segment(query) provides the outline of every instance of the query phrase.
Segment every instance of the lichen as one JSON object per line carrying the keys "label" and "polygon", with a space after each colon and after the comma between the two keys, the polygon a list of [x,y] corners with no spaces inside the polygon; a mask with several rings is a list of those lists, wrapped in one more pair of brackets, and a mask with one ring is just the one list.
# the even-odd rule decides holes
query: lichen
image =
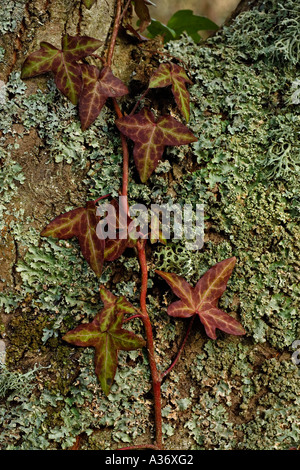
{"label": "lichen", "polygon": [[[197,418],[193,418],[187,425],[195,435],[196,440],[201,448],[212,448],[225,449],[233,447],[239,449],[274,450],[280,448],[287,449],[299,443],[299,413],[298,409],[299,397],[297,390],[299,382],[299,377],[297,369],[289,359],[280,361],[273,357],[271,351],[248,345],[238,344],[224,340],[213,342],[209,341],[204,347],[203,353],[199,354],[192,365],[192,372],[199,386],[199,401],[195,406],[194,411]],[[236,417],[235,427],[232,426],[233,417]],[[229,443],[229,437],[234,443]]]}
{"label": "lichen", "polygon": [[26,3],[26,0],[9,0],[1,5],[0,8],[1,21],[0,24],[0,33],[5,34],[15,31],[19,25],[23,18],[24,12],[24,7]]}

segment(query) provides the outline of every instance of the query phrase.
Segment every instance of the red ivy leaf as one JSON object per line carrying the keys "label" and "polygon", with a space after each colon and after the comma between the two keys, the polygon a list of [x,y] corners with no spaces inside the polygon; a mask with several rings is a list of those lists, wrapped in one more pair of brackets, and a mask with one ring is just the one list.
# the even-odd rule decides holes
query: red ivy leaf
{"label": "red ivy leaf", "polygon": [[216,330],[217,328],[227,333],[235,335],[244,335],[245,331],[241,324],[232,317],[223,311],[217,308],[217,302],[225,290],[229,279],[236,262],[236,258],[232,257],[221,262],[210,268],[198,282],[194,289],[181,277],[174,274],[160,271],[156,271],[169,285],[173,291],[181,300],[173,303],[168,307],[168,313],[170,316],[186,318],[198,314],[208,336],[213,339],[216,339]]}
{"label": "red ivy leaf", "polygon": [[105,242],[104,261],[113,261],[120,257],[123,253],[127,247],[132,247],[132,242],[129,236],[128,228],[132,220],[124,211],[123,216],[120,207],[117,201],[113,199],[110,204],[115,210],[114,216],[106,215],[106,217],[101,220],[100,224],[103,224],[102,230],[105,232],[106,224],[110,224],[110,229],[115,231],[116,235],[115,238],[106,238]]}
{"label": "red ivy leaf", "polygon": [[105,240],[101,240],[96,233],[96,229],[98,221],[96,215],[96,207],[94,201],[88,201],[85,207],[75,209],[60,215],[50,222],[41,233],[42,236],[63,239],[68,239],[73,237],[77,237],[79,242],[82,253],[88,263],[98,277],[101,276],[104,258]]}
{"label": "red ivy leaf", "polygon": [[99,78],[100,72],[98,68],[94,66],[90,65],[81,65],[82,75],[82,79],[83,85],[79,101],[79,114],[81,125],[82,130],[86,130],[95,120],[98,116],[100,112],[106,101],[107,97],[100,93],[100,89]]}
{"label": "red ivy leaf", "polygon": [[81,65],[83,85],[79,101],[79,113],[82,129],[85,130],[93,123],[98,116],[108,97],[119,97],[128,93],[128,88],[121,80],[114,76],[109,67],[104,67],[100,72],[98,68],[93,65]]}
{"label": "red ivy leaf", "polygon": [[156,72],[152,76],[149,83],[149,88],[157,88],[164,87],[172,85],[172,91],[176,102],[182,114],[187,121],[189,120],[190,112],[190,96],[185,84],[187,83],[192,84],[192,82],[187,76],[183,68],[173,63],[165,63],[160,65]]}
{"label": "red ivy leaf", "polygon": [[64,95],[68,97],[73,104],[77,104],[82,85],[81,68],[77,61],[93,53],[101,45],[101,41],[87,36],[71,36],[66,34],[62,38],[62,49],[58,49],[45,41],[41,43],[41,49],[29,55],[23,64],[21,76],[23,78],[33,77],[37,75],[52,71],[55,77],[55,82],[57,87]]}
{"label": "red ivy leaf", "polygon": [[172,117],[170,116],[162,116],[156,121],[152,112],[148,108],[143,108],[140,112],[134,115],[125,116],[116,120],[116,125],[121,132],[135,142],[133,154],[135,162],[137,168],[142,182],[146,182],[158,164],[164,150],[165,146],[176,146],[190,143],[198,140],[187,127]]}
{"label": "red ivy leaf", "polygon": [[131,313],[136,311],[124,297],[117,298],[102,286],[100,293],[104,306],[91,323],[85,323],[70,331],[63,336],[64,340],[73,345],[87,347],[95,347],[95,356],[94,361],[96,374],[104,393],[108,395],[110,391],[115,375],[118,363],[118,350],[125,350],[127,351],[142,348],[146,344],[144,340],[133,333],[122,328],[123,318],[124,313]]}
{"label": "red ivy leaf", "polygon": [[114,76],[110,68],[106,66],[101,70],[99,78],[100,84],[100,92],[104,95],[108,97],[120,97],[128,93],[129,91],[126,85],[118,78]]}

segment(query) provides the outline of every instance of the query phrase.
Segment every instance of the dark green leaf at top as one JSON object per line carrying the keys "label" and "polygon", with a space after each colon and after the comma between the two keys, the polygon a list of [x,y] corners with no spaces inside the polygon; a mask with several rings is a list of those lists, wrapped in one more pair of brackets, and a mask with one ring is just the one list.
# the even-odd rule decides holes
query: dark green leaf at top
{"label": "dark green leaf at top", "polygon": [[179,38],[184,31],[196,42],[200,41],[201,37],[198,33],[198,31],[205,30],[207,31],[212,30],[216,30],[220,27],[209,19],[205,17],[199,16],[194,14],[192,10],[179,10],[171,17],[167,24],[168,27],[176,31],[176,38]]}
{"label": "dark green leaf at top", "polygon": [[157,20],[152,18],[150,24],[147,28],[148,33],[148,37],[153,38],[157,36],[162,36],[165,44],[171,40],[179,39],[183,32],[186,32],[195,42],[199,42],[201,38],[198,31],[204,30],[208,31],[215,30],[219,28],[213,21],[205,17],[194,15],[192,10],[179,10],[169,20],[166,25]]}
{"label": "dark green leaf at top", "polygon": [[153,18],[152,17],[150,25],[147,28],[147,36],[150,38],[154,38],[158,36],[160,36],[163,38],[163,42],[166,43],[172,40],[176,40],[176,32],[170,28],[168,26]]}

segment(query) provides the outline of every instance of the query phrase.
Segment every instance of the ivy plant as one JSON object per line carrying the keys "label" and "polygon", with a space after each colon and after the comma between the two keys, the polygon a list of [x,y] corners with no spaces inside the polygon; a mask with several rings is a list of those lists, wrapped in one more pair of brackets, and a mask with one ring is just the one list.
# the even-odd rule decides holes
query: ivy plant
{"label": "ivy plant", "polygon": [[[79,347],[93,347],[95,351],[95,373],[106,396],[110,393],[118,365],[118,350],[147,349],[151,374],[155,415],[155,441],[139,446],[143,448],[163,449],[161,397],[161,385],[163,379],[177,363],[196,317],[200,319],[209,338],[217,339],[216,329],[232,335],[244,335],[245,331],[241,324],[227,313],[218,308],[218,301],[224,292],[236,262],[236,257],[224,260],[209,269],[193,288],[184,278],[173,273],[156,271],[157,276],[165,280],[179,300],[170,304],[167,311],[170,316],[190,319],[190,323],[183,343],[170,367],[164,372],[159,371],[155,356],[154,336],[147,307],[148,269],[146,254],[147,237],[143,233],[141,237],[132,236],[132,220],[129,215],[128,203],[123,207],[108,195],[99,195],[98,199],[86,202],[85,206],[58,215],[41,231],[41,236],[65,240],[76,237],[83,255],[92,270],[100,278],[104,264],[119,258],[129,247],[134,249],[139,262],[141,274],[139,307],[134,306],[124,297],[117,297],[104,286],[100,286],[100,295],[103,307],[91,322],[81,324],[63,336],[62,340]],[[111,66],[118,30],[127,20],[127,11],[131,6],[131,1],[117,0],[114,25],[107,51],[102,57],[94,54],[100,46],[100,41],[92,37],[63,35],[61,50],[44,41],[40,45],[40,49],[27,57],[22,68],[22,79],[50,72],[54,75],[57,88],[74,104],[78,106],[81,125],[83,132],[94,122],[108,99],[112,101],[116,114],[115,124],[120,133],[123,156],[121,196],[127,201],[129,176],[130,149],[127,138],[133,142],[133,157],[141,183],[145,184],[159,163],[166,146],[187,145],[198,140],[186,125],[173,117],[147,107],[135,113],[139,100],[130,114],[123,113],[117,100],[129,93],[126,85],[112,73]],[[152,75],[147,90],[170,86],[179,110],[186,123],[189,121],[190,103],[187,86],[192,83],[183,67],[174,60],[162,63]],[[104,197],[119,216],[113,221],[115,236],[105,238],[104,226],[108,219],[98,213],[98,202]],[[148,26],[150,17],[147,0],[134,0],[134,8],[142,23],[141,32]],[[124,328],[124,323],[138,317],[144,325],[145,338],[140,337]],[[102,65],[98,67],[88,64],[86,59],[91,56],[98,58]],[[94,0],[83,0],[88,9],[96,7]],[[159,241],[166,243],[164,237],[159,235]]]}

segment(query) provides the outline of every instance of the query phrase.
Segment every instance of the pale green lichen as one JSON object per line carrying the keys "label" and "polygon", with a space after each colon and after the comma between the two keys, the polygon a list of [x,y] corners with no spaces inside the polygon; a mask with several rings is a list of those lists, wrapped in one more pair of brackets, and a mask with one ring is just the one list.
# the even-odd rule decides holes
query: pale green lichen
{"label": "pale green lichen", "polygon": [[9,0],[1,5],[0,6],[0,19],[1,17],[0,26],[0,33],[5,34],[15,32],[22,20],[24,15],[24,8],[27,0]]}
{"label": "pale green lichen", "polygon": [[[195,435],[196,440],[201,448],[211,447],[222,449],[232,448],[245,449],[274,450],[280,448],[287,448],[297,445],[300,439],[299,424],[299,394],[297,390],[299,382],[299,375],[297,369],[289,359],[280,361],[274,358],[266,358],[267,351],[259,348],[230,342],[226,340],[210,341],[204,346],[204,351],[196,357],[191,369],[199,385],[199,400],[194,409],[197,418],[193,418],[187,425]],[[235,426],[231,424],[234,415],[237,419]],[[237,439],[237,435],[242,435],[243,439]],[[229,444],[228,438],[232,439],[233,443]]]}
{"label": "pale green lichen", "polygon": [[0,62],[4,62],[5,50],[3,47],[0,47]]}

